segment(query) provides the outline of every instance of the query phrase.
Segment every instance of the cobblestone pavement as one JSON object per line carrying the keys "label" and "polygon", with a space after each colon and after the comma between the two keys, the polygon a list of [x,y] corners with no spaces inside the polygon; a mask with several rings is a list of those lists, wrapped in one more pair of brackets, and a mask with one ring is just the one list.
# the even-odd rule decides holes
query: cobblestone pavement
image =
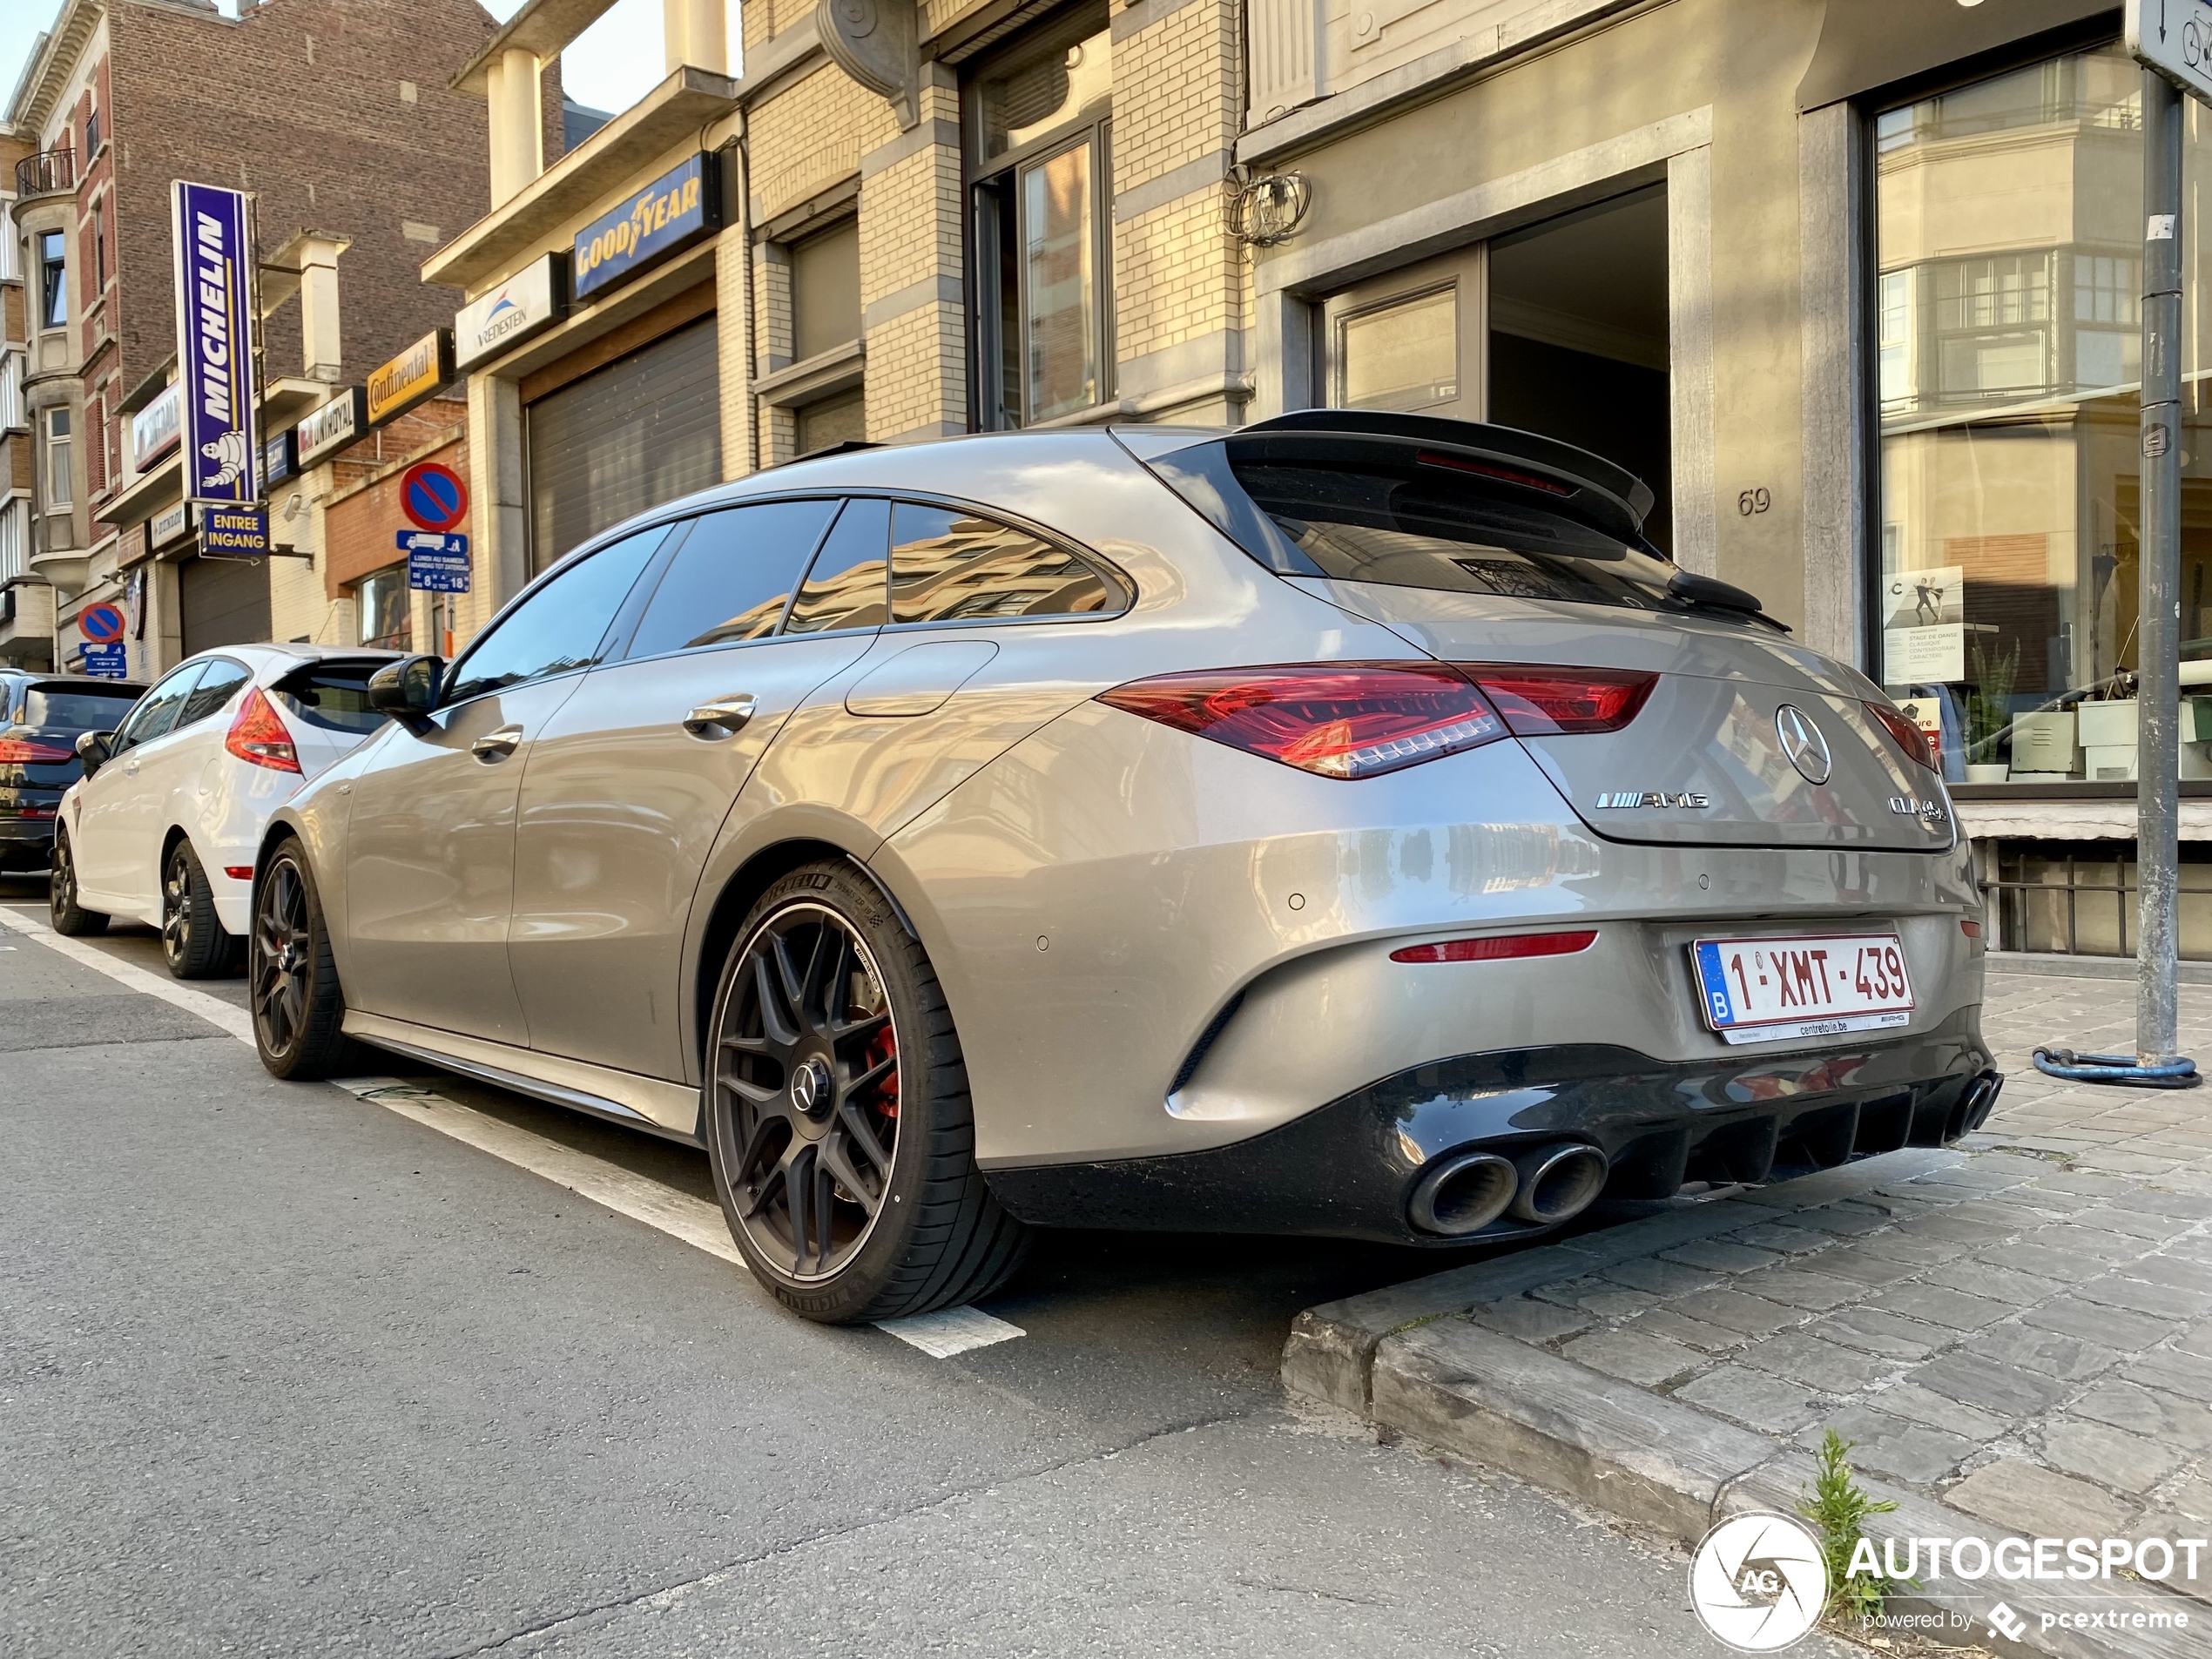
{"label": "cobblestone pavement", "polygon": [[[2033,1071],[2027,1056],[2038,1041],[2105,1053],[2132,1049],[2133,982],[1992,973],[1985,1029],[2008,1080],[1998,1109],[1961,1162],[1844,1200],[1797,1209],[1777,1205],[1787,1187],[1763,1192],[1751,1224],[1471,1308],[1475,1322],[1754,1429],[1814,1445],[1830,1426],[1851,1441],[1858,1467],[1990,1522],[2047,1537],[2212,1535],[2212,1090],[2161,1092],[2060,1083]],[[2212,988],[2182,988],[2184,1051],[2212,1060]],[[2212,1598],[2209,1562],[2195,1593]]]}

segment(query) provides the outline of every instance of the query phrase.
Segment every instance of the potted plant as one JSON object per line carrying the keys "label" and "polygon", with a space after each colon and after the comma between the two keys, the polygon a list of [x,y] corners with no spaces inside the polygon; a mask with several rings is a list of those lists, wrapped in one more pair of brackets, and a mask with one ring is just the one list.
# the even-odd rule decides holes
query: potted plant
{"label": "potted plant", "polygon": [[1993,660],[1977,642],[1972,651],[1974,688],[1966,698],[1966,738],[1965,779],[1969,784],[2004,782],[2010,768],[1997,752],[1997,741],[2010,725],[2010,699],[2017,678],[2020,648],[2017,641],[2007,650],[2000,651]]}

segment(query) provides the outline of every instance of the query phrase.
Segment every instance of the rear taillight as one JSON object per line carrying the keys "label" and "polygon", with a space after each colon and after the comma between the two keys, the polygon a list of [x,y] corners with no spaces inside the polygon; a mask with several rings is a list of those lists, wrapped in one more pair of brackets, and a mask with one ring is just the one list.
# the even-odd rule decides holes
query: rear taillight
{"label": "rear taillight", "polygon": [[1939,772],[1939,765],[1922,729],[1893,706],[1886,703],[1868,701],[1863,706],[1886,730],[1909,759],[1925,769]]}
{"label": "rear taillight", "polygon": [[1441,664],[1315,664],[1177,673],[1131,683],[1099,694],[1097,701],[1200,737],[1329,778],[1358,780],[1501,740],[1507,729],[1479,691],[1455,671]]}
{"label": "rear taillight", "polygon": [[1657,673],[1620,670],[1462,664],[1455,665],[1478,684],[1515,736],[1528,737],[1616,732],[1631,723],[1647,702],[1659,678]]}
{"label": "rear taillight", "polygon": [[230,753],[253,765],[296,773],[301,772],[292,736],[276,711],[258,687],[250,691],[236,714],[225,740],[225,749]]}
{"label": "rear taillight", "polygon": [[1391,953],[1390,961],[1404,963],[1433,963],[1511,960],[1576,954],[1589,948],[1597,937],[1595,930],[1570,931],[1507,936],[1464,939],[1404,948]]}
{"label": "rear taillight", "polygon": [[0,764],[51,764],[65,763],[75,758],[71,750],[18,738],[0,738]]}

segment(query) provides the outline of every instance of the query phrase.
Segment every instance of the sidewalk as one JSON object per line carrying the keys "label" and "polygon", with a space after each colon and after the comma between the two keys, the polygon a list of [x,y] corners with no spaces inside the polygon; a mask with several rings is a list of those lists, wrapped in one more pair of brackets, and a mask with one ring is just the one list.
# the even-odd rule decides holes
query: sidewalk
{"label": "sidewalk", "polygon": [[[2161,1093],[2054,1082],[2033,1070],[2027,1054],[2037,1041],[2109,1052],[2132,1048],[2133,981],[1992,973],[1985,1030],[2008,1078],[1997,1115],[1957,1151],[1907,1150],[1438,1275],[1302,1314],[1285,1355],[1285,1380],[1414,1439],[1505,1467],[1690,1541],[1730,1508],[1791,1507],[1824,1428],[1842,1433],[1866,1483],[1902,1504],[1885,1527],[1899,1536],[2212,1537],[2212,1090]],[[2191,1629],[2154,1635],[2027,1635],[2021,1651],[2134,1655],[2212,1651],[2212,1550],[2191,1582],[2177,1568],[2166,1587],[1930,1582],[1923,1599],[1984,1618],[2000,1595],[2024,1615],[2087,1604],[2188,1613]],[[2212,988],[2182,988],[2183,1050],[2212,1058]]]}

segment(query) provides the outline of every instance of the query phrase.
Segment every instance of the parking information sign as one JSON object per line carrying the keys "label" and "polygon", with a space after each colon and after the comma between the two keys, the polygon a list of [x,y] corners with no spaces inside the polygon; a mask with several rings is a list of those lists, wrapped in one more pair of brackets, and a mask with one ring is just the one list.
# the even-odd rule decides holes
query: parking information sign
{"label": "parking information sign", "polygon": [[87,676],[120,680],[128,678],[127,649],[123,643],[110,644],[86,644],[82,649],[82,662]]}
{"label": "parking information sign", "polygon": [[2158,71],[2198,100],[2212,104],[2212,0],[2127,0],[2124,28],[2127,50],[2141,63]]}
{"label": "parking information sign", "polygon": [[407,556],[409,589],[439,593],[468,593],[470,590],[470,568],[467,535],[404,531],[397,533],[397,546]]}

